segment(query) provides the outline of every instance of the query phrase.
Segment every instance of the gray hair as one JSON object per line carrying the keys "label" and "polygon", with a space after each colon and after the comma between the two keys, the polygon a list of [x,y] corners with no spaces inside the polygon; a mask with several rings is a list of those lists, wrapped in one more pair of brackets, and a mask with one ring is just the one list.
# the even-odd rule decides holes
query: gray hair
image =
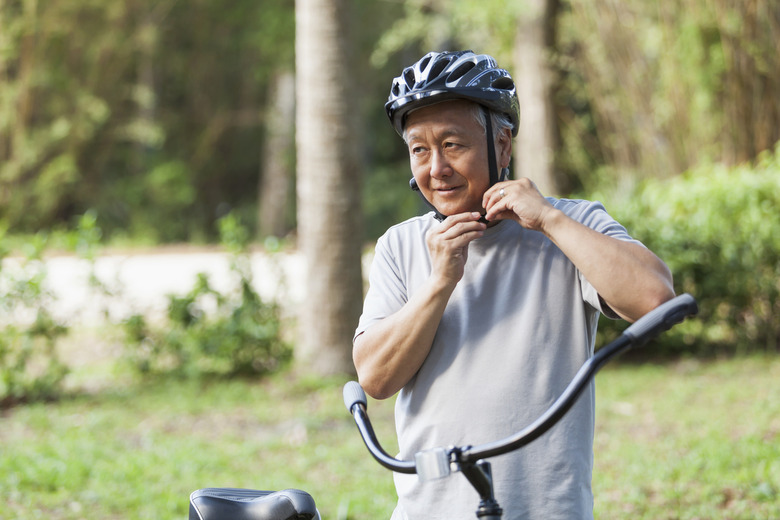
{"label": "gray hair", "polygon": [[[513,127],[513,124],[510,118],[505,114],[497,112],[493,110],[489,110],[491,119],[491,123],[494,135],[494,139],[499,137],[504,130],[508,129],[511,135]],[[483,111],[482,106],[475,103],[472,109],[472,114],[485,132],[487,129],[487,123],[484,109]]]}

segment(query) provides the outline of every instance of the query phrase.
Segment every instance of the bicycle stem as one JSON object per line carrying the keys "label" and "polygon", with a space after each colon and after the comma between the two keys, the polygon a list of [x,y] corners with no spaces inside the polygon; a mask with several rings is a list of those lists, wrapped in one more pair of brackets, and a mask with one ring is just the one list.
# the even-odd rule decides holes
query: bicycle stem
{"label": "bicycle stem", "polygon": [[471,462],[463,462],[459,463],[460,470],[468,480],[480,496],[480,502],[476,514],[477,518],[481,518],[489,520],[501,520],[503,511],[494,496],[492,473],[491,466],[489,462],[485,460],[480,460],[475,463]]}

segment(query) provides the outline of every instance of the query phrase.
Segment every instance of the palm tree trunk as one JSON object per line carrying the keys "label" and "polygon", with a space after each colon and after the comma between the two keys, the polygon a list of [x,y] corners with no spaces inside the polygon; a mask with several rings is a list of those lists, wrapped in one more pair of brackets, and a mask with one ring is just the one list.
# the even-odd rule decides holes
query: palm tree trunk
{"label": "palm tree trunk", "polygon": [[351,114],[357,112],[349,82],[353,76],[347,50],[348,46],[347,0],[296,0],[296,118],[298,225],[299,248],[306,258],[306,298],[300,309],[296,359],[305,369],[322,375],[355,371],[351,359],[351,341],[362,307],[360,174],[357,157],[359,146]]}

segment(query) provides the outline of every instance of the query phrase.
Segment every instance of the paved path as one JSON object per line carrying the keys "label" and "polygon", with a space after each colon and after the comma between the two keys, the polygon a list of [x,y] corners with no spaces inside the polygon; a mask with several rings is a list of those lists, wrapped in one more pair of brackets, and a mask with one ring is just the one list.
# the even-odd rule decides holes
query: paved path
{"label": "paved path", "polygon": [[[107,296],[89,285],[90,266],[87,261],[71,256],[57,256],[46,259],[46,285],[56,298],[53,307],[56,316],[71,324],[82,323],[89,324],[104,320],[106,311],[112,321],[123,319],[135,313],[150,315],[160,314],[165,311],[169,294],[184,295],[193,288],[198,273],[206,273],[214,289],[224,293],[237,286],[235,274],[230,271],[229,256],[221,252],[161,252],[105,255],[97,259],[94,270],[97,277],[114,295]],[[251,254],[254,285],[261,297],[278,302],[290,311],[302,300],[304,292],[303,282],[304,260],[300,254],[281,252],[269,256],[259,253]],[[14,260],[5,260],[13,266]]]}

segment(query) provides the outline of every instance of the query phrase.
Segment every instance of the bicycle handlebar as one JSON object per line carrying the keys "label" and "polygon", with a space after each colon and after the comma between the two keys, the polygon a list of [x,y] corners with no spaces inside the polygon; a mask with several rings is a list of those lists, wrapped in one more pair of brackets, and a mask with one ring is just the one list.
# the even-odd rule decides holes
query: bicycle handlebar
{"label": "bicycle handlebar", "polygon": [[350,381],[344,386],[343,393],[344,401],[347,408],[353,416],[364,442],[372,455],[380,464],[395,472],[412,474],[417,472],[415,463],[411,461],[402,461],[397,459],[386,453],[379,443],[377,439],[367,414],[367,397],[362,387],[355,381]]}
{"label": "bicycle handlebar", "polygon": [[688,317],[698,314],[698,307],[696,301],[690,294],[682,294],[664,303],[648,313],[624,330],[623,335],[631,336],[633,346],[640,346]]}
{"label": "bicycle handlebar", "polygon": [[553,427],[573,405],[599,369],[615,356],[630,348],[643,345],[661,333],[698,312],[697,302],[690,294],[683,294],[664,303],[629,326],[618,338],[599,350],[583,365],[558,399],[538,419],[516,434],[496,442],[470,447],[442,449],[437,448],[416,454],[415,461],[404,461],[395,458],[386,453],[379,443],[367,415],[367,398],[360,384],[352,380],[346,384],[343,391],[345,405],[353,416],[363,439],[369,451],[378,462],[390,470],[401,473],[419,473],[421,478],[428,479],[443,477],[450,473],[451,463],[469,463],[510,452],[531,442]]}

